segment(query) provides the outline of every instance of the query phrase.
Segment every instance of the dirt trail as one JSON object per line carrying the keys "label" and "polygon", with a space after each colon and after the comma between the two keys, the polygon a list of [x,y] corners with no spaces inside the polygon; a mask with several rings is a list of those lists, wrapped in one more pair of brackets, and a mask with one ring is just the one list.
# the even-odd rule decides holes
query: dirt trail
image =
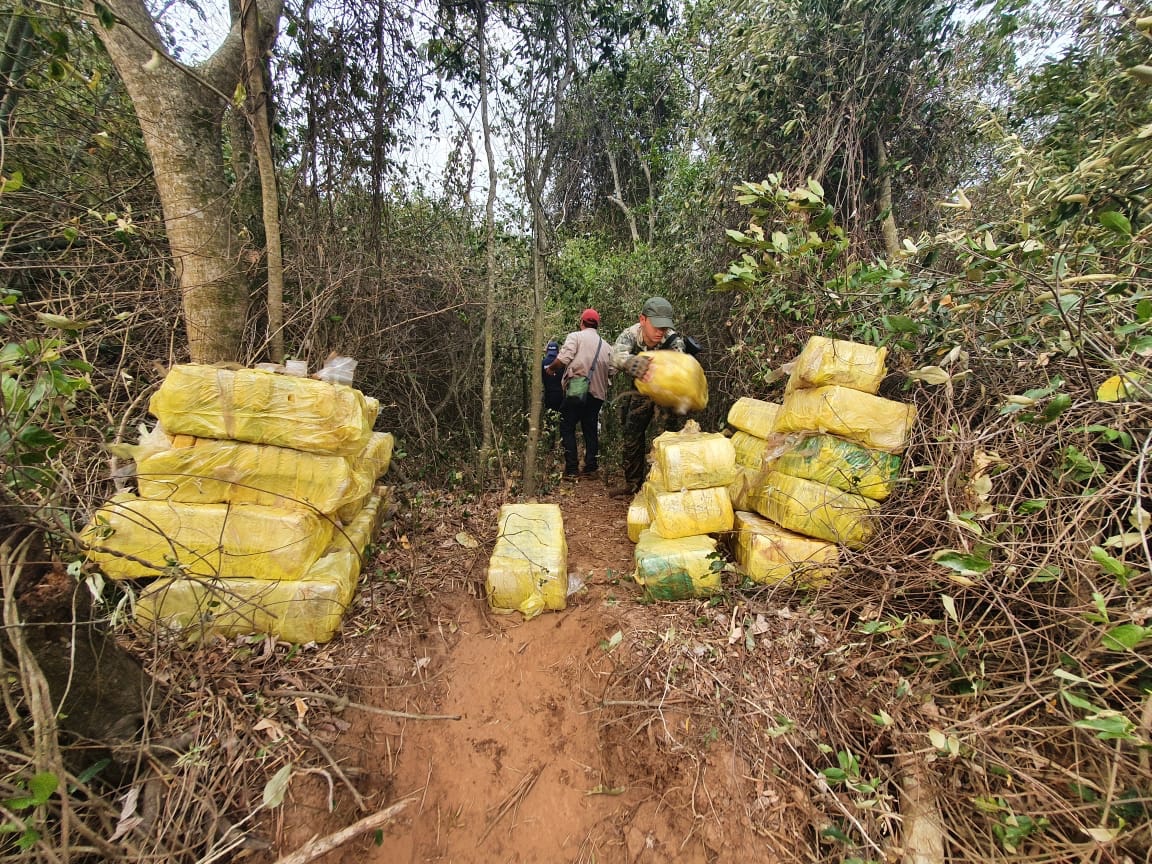
{"label": "dirt trail", "polygon": [[[401,816],[375,838],[370,834],[319,860],[332,864],[382,862],[510,862],[699,862],[743,860],[756,844],[714,810],[739,786],[739,772],[725,760],[692,766],[693,782],[681,782],[683,756],[662,748],[657,730],[608,721],[602,703],[620,659],[612,655],[613,635],[652,617],[655,608],[638,605],[638,591],[629,578],[634,550],[625,533],[626,501],[608,498],[599,480],[581,480],[546,498],[562,505],[569,548],[569,573],[585,583],[562,613],[546,613],[526,623],[519,614],[493,615],[477,592],[456,591],[428,598],[429,635],[411,658],[391,658],[392,670],[408,669],[406,685],[383,687],[377,704],[409,713],[459,715],[459,720],[407,719],[357,713],[338,746],[362,787],[376,785],[373,809],[406,798],[413,799]],[[282,853],[358,818],[362,813],[326,814],[301,784],[294,784],[295,806],[281,824],[276,844]],[[487,556],[478,556],[469,585],[481,585]],[[327,789],[317,780],[312,797],[326,801]],[[699,811],[711,808],[713,818],[704,818]]]}

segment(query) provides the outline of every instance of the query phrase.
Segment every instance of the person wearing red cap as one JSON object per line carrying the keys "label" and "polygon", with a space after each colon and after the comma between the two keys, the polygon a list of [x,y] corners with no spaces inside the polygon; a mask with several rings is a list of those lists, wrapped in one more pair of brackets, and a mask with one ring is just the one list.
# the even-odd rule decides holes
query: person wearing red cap
{"label": "person wearing red cap", "polygon": [[[564,477],[575,477],[580,467],[575,428],[580,427],[584,443],[583,473],[589,475],[598,472],[599,428],[599,415],[607,394],[612,367],[611,360],[611,348],[599,335],[600,316],[593,307],[581,312],[578,330],[568,334],[555,360],[544,369],[547,374],[554,375],[563,369],[562,381],[567,395],[561,407],[560,433],[565,455]],[[587,394],[577,399],[569,393],[573,379],[587,377]]]}

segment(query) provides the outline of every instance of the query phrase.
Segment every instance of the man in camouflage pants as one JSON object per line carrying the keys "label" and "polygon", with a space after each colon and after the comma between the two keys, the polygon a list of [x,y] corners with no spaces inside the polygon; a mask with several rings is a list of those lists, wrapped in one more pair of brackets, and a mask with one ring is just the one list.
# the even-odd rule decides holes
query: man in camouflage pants
{"label": "man in camouflage pants", "polygon": [[673,330],[673,308],[663,297],[652,297],[645,301],[637,323],[622,332],[616,340],[612,357],[612,367],[630,377],[628,392],[621,400],[622,456],[625,484],[610,491],[614,497],[628,496],[638,491],[646,478],[646,435],[653,418],[657,418],[658,427],[678,432],[684,425],[684,418],[656,405],[647,397],[635,390],[635,379],[644,380],[649,371],[649,358],[638,356],[643,351],[664,350],[686,351],[684,339]]}

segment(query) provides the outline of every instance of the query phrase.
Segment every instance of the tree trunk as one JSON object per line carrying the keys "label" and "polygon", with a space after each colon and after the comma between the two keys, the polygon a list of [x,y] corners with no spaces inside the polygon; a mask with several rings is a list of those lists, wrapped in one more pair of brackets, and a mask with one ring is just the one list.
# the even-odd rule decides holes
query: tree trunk
{"label": "tree trunk", "polygon": [[[230,206],[230,190],[224,175],[221,146],[221,116],[242,73],[243,43],[238,22],[212,56],[193,70],[167,56],[143,0],[110,0],[102,6],[117,18],[113,27],[95,26],[133,103],[151,159],[183,307],[191,359],[195,362],[238,361],[249,301],[249,287],[241,262],[241,247]],[[263,23],[274,28],[280,14],[281,0],[257,0]],[[94,4],[89,0],[88,11],[96,15]]]}
{"label": "tree trunk", "polygon": [[613,181],[614,195],[608,198],[621,210],[627,221],[634,249],[639,248],[640,244],[640,238],[635,215],[625,202],[623,197],[616,157],[613,150],[610,146],[606,152]]}
{"label": "tree trunk", "polygon": [[877,205],[885,251],[889,258],[897,256],[902,250],[897,226],[893,215],[892,182],[885,146],[879,131],[873,133],[873,142],[878,188]]}
{"label": "tree trunk", "polygon": [[492,144],[492,133],[488,109],[488,60],[485,30],[485,15],[483,1],[476,4],[481,119],[488,174],[488,186],[485,216],[486,264],[486,289],[484,333],[484,352],[482,394],[482,439],[479,457],[481,475],[486,474],[488,461],[494,447],[494,429],[492,417],[493,334],[496,300],[496,271],[494,209],[497,191],[497,173]]}
{"label": "tree trunk", "polygon": [[267,345],[269,359],[275,363],[283,363],[284,357],[283,314],[283,293],[284,279],[279,212],[278,186],[271,144],[268,97],[264,82],[265,71],[259,23],[259,13],[254,0],[243,0],[241,18],[251,122],[260,178],[263,222],[267,252]]}

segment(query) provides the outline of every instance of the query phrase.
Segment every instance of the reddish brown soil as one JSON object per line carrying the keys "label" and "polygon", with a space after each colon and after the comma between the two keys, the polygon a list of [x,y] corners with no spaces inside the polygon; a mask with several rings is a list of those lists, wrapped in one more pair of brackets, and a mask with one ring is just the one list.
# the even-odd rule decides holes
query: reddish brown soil
{"label": "reddish brown soil", "polygon": [[[277,854],[284,854],[388,804],[408,800],[405,810],[381,832],[367,834],[318,859],[329,864],[376,862],[524,862],[733,862],[774,860],[748,828],[742,767],[718,746],[701,750],[682,747],[691,720],[665,712],[660,723],[611,697],[612,683],[621,675],[637,675],[615,654],[613,635],[650,627],[655,635],[660,608],[643,604],[631,578],[633,546],[626,534],[627,499],[610,499],[601,481],[581,479],[542,498],[562,505],[569,548],[569,575],[584,582],[564,610],[524,621],[519,614],[495,615],[483,600],[483,579],[491,541],[471,551],[457,588],[414,598],[413,614],[427,617],[423,638],[404,643],[384,621],[358,675],[374,705],[415,715],[449,715],[460,719],[415,719],[347,710],[349,726],[332,750],[366,800],[358,811],[335,779],[335,812],[328,812],[328,780],[316,774],[294,778],[288,803],[273,831]],[[427,526],[442,537],[443,567],[461,567],[460,547],[451,525]]]}

